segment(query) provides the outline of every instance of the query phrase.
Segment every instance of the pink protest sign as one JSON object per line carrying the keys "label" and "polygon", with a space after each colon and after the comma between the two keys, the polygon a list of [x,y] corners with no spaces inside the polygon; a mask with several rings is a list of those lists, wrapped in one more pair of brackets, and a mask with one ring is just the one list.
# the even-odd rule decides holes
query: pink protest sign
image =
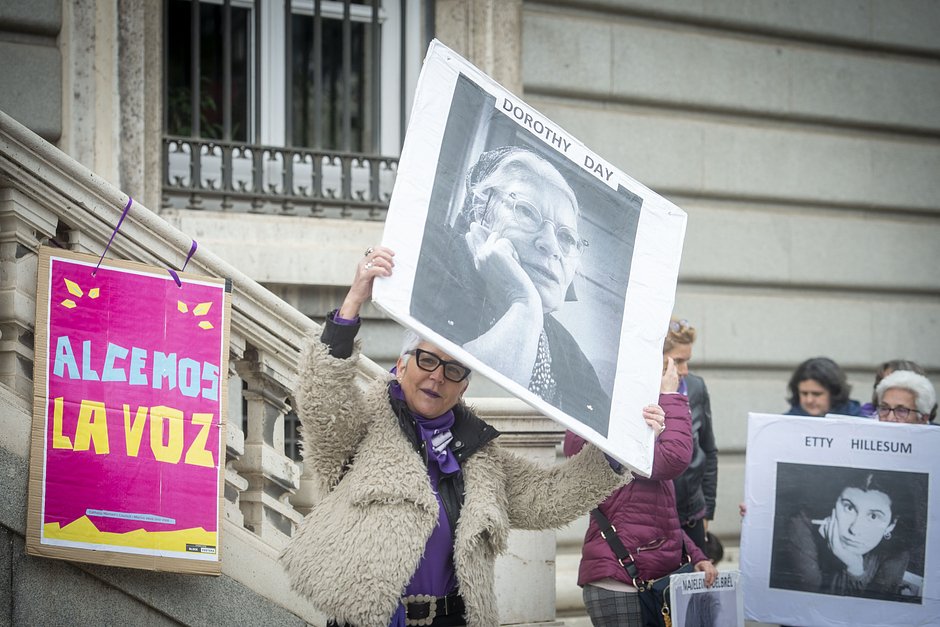
{"label": "pink protest sign", "polygon": [[44,248],[40,250],[35,347],[34,408],[27,546],[31,554],[149,569],[218,574],[220,570],[220,528],[222,503],[230,293],[225,280],[181,274],[179,287],[166,270],[129,262],[107,261],[95,272],[96,257]]}

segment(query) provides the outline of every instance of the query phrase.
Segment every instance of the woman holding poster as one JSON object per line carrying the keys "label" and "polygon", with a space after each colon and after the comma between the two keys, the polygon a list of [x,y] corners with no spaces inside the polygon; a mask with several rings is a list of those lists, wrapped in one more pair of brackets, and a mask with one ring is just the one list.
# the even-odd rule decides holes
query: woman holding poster
{"label": "woman holding poster", "polygon": [[909,545],[914,528],[914,510],[905,474],[896,472],[848,468],[834,469],[840,476],[838,492],[829,499],[826,511],[811,510],[805,506],[788,521],[786,537],[779,543],[775,541],[776,552],[771,569],[771,587],[846,596],[915,601],[914,595],[919,596],[904,579],[910,559]]}
{"label": "woman holding poster", "polygon": [[[419,625],[488,627],[499,624],[495,590],[495,561],[506,548],[510,528],[543,529],[559,527],[587,511],[630,477],[593,445],[564,463],[546,469],[506,450],[495,442],[499,434],[462,402],[472,371],[438,347],[409,333],[392,375],[363,384],[357,378],[359,310],[371,297],[374,278],[392,274],[393,251],[376,246],[359,262],[353,283],[341,307],[328,316],[321,339],[309,338],[300,359],[300,374],[295,407],[300,418],[306,475],[318,481],[321,497],[298,528],[282,557],[293,588],[333,619],[330,624],[360,627]],[[662,408],[651,405],[642,413],[648,424],[661,431],[665,418]]]}

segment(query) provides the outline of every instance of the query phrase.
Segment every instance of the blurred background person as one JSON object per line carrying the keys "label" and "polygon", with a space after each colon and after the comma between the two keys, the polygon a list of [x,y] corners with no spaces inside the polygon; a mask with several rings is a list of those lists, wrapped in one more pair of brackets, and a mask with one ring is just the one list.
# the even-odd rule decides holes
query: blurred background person
{"label": "blurred background person", "polygon": [[692,457],[687,469],[674,480],[677,510],[680,522],[688,535],[711,559],[707,539],[707,524],[714,516],[717,486],[718,464],[718,453],[713,432],[709,393],[702,378],[688,371],[697,330],[686,320],[673,318],[670,322],[663,348],[664,358],[670,358],[674,360],[679,378],[679,392],[687,396],[691,411]]}
{"label": "blurred background person", "polygon": [[785,413],[789,415],[810,416],[824,416],[829,413],[856,416],[863,416],[860,403],[849,398],[851,387],[844,372],[836,362],[826,357],[815,357],[802,362],[793,373],[788,384],[790,409]]}
{"label": "blurred background person", "polygon": [[[879,383],[887,376],[896,371],[911,371],[926,377],[926,372],[924,368],[914,361],[902,359],[896,359],[883,362],[875,374],[875,377],[872,389],[872,399],[870,403],[865,403],[862,407],[862,412],[873,417],[877,417],[877,413],[876,408],[879,402],[876,389]],[[935,404],[930,413],[929,420],[931,423],[936,418],[937,406]]]}
{"label": "blurred background person", "polygon": [[909,370],[896,370],[885,377],[876,387],[876,410],[879,420],[883,422],[896,422],[912,424],[928,424],[932,418],[932,413],[936,411],[936,393],[932,384],[925,376]]}

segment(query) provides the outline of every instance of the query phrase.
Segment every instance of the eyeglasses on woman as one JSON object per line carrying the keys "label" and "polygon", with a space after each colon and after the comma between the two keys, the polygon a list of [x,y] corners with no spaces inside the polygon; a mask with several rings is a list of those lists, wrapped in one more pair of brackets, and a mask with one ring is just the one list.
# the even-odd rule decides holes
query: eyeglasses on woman
{"label": "eyeglasses on woman", "polygon": [[422,349],[415,349],[407,353],[414,355],[416,364],[423,370],[429,372],[433,372],[438,368],[443,366],[443,374],[446,379],[453,382],[458,383],[467,378],[471,373],[470,369],[456,361],[450,361],[444,360],[433,353]]}

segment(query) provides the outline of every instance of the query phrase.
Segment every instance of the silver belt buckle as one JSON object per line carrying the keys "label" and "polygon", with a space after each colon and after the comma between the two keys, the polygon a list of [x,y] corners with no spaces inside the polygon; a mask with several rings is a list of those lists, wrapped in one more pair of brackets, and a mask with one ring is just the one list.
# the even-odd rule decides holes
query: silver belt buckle
{"label": "silver belt buckle", "polygon": [[[405,609],[405,625],[409,627],[413,626],[420,627],[430,626],[433,622],[436,616],[436,605],[437,597],[430,595],[419,594],[417,595],[410,595],[402,599]],[[409,618],[408,611],[410,604],[424,604],[428,603],[428,616],[418,619]]]}

